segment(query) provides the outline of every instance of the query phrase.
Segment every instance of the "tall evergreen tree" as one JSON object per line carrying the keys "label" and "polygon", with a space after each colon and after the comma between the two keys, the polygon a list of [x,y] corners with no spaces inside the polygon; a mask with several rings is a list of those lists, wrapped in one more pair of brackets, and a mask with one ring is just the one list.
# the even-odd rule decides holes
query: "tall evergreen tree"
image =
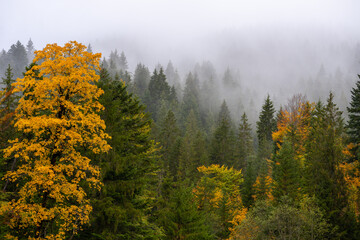
{"label": "tall evergreen tree", "polygon": [[264,141],[272,141],[272,131],[274,131],[276,127],[276,122],[274,116],[275,110],[272,102],[269,95],[268,95],[262,107],[262,110],[259,117],[259,121],[257,123],[257,134],[259,143],[263,142]]}
{"label": "tall evergreen tree", "polygon": [[160,135],[158,139],[162,148],[161,150],[163,162],[163,169],[165,170],[165,174],[170,174],[170,176],[176,176],[177,174],[179,163],[179,153],[180,145],[179,147],[180,135],[180,131],[177,125],[177,121],[175,115],[170,109],[161,125]]}
{"label": "tall evergreen tree", "polygon": [[35,48],[31,39],[30,38],[26,46],[26,51],[28,62],[29,63],[31,63],[35,55],[34,54]]}
{"label": "tall evergreen tree", "polygon": [[200,112],[199,105],[199,87],[197,83],[196,76],[195,76],[190,72],[187,77],[184,90],[183,101],[181,108],[181,114],[183,118],[183,122],[185,126],[185,121],[187,118],[192,109],[198,121],[200,119],[199,116]]}
{"label": "tall evergreen tree", "polygon": [[275,110],[272,102],[270,99],[269,95],[268,95],[262,107],[262,110],[260,114],[259,119],[257,123],[257,134],[259,145],[258,155],[260,160],[262,159],[269,158],[270,155],[272,151],[272,132],[276,129],[276,125],[275,116],[274,117]]}
{"label": "tall evergreen tree", "polygon": [[166,216],[163,223],[166,233],[167,239],[181,239],[196,240],[215,239],[211,234],[211,230],[209,225],[206,220],[206,216],[203,212],[199,210],[194,199],[192,192],[193,188],[185,186],[180,184],[178,187],[173,190],[170,196],[168,209],[167,207],[166,212]]}
{"label": "tall evergreen tree", "polygon": [[338,165],[344,161],[344,141],[343,136],[344,132],[342,114],[338,109],[336,105],[333,101],[334,96],[331,92],[325,106],[320,101],[316,106],[310,125],[311,127],[309,137],[306,148],[307,152],[306,163],[306,188],[307,192],[313,195],[318,199],[319,205],[324,211],[331,223],[338,228],[338,234],[341,239],[354,239],[352,222],[351,218],[349,217],[347,205],[347,194],[345,182],[343,174]]}
{"label": "tall evergreen tree", "polygon": [[249,156],[253,154],[253,143],[251,131],[251,126],[248,122],[248,119],[246,114],[245,111],[241,118],[239,126],[238,137],[238,142],[237,146],[238,150],[238,162],[235,166],[240,169],[244,169],[246,165],[247,159],[248,161]]}
{"label": "tall evergreen tree", "polygon": [[126,71],[128,68],[128,63],[125,55],[123,51],[122,51],[120,55],[119,62],[119,66],[120,70]]}
{"label": "tall evergreen tree", "polygon": [[188,116],[186,127],[185,134],[182,140],[182,142],[179,160],[179,177],[181,180],[190,179],[193,183],[198,175],[197,167],[206,164],[206,153],[203,136],[198,126],[198,122],[196,118],[195,114],[193,110],[191,110]]}
{"label": "tall evergreen tree", "polygon": [[[15,81],[13,71],[9,63],[7,70],[6,68],[5,76],[6,77],[2,78],[2,84],[3,86],[2,91],[4,91],[6,93],[11,91],[12,90],[12,86],[11,86]],[[5,112],[6,114],[15,110],[16,106],[16,101],[17,97],[13,94],[10,95],[10,96],[5,99],[5,100],[1,105],[1,107],[5,109]]]}
{"label": "tall evergreen tree", "polygon": [[215,164],[225,165],[232,168],[236,162],[236,138],[233,130],[233,126],[229,110],[227,106],[225,100],[221,107],[219,114],[217,127],[213,135],[211,144],[210,155],[210,163]]}
{"label": "tall evergreen tree", "polygon": [[23,73],[28,63],[28,60],[26,50],[23,44],[19,41],[17,41],[17,43],[12,45],[9,50],[7,54],[8,54],[11,62],[10,64],[13,66],[14,74],[14,76],[15,78],[22,77],[22,73]]}
{"label": "tall evergreen tree", "polygon": [[155,68],[153,75],[151,77],[148,87],[148,97],[146,103],[149,112],[151,113],[154,120],[157,121],[158,119],[157,115],[159,108],[160,103],[162,99],[166,101],[170,100],[169,99],[170,93],[170,88],[166,80],[166,77],[164,73],[162,68],[160,68],[159,74]]}
{"label": "tall evergreen tree", "polygon": [[141,98],[139,99],[144,99],[145,95],[145,92],[148,87],[148,86],[150,79],[150,73],[147,67],[144,65],[140,63],[139,63],[136,68],[135,70],[134,77],[134,92]]}
{"label": "tall evergreen tree", "polygon": [[[350,107],[347,107],[348,114],[349,118],[347,125],[347,133],[348,133],[350,137],[349,141],[355,144],[354,152],[357,158],[359,158],[360,156],[360,150],[359,146],[360,142],[360,80],[358,81],[356,83],[356,87],[352,88],[351,93],[351,98]],[[360,79],[360,75],[358,75],[359,79]]]}
{"label": "tall evergreen tree", "polygon": [[92,232],[96,236],[106,239],[156,239],[161,232],[156,226],[148,221],[148,211],[152,202],[150,197],[155,193],[155,189],[151,190],[150,184],[151,176],[156,169],[156,155],[154,155],[155,147],[154,143],[150,138],[150,131],[151,121],[148,116],[144,112],[145,107],[127,91],[126,85],[122,82],[112,81],[106,69],[101,69],[100,74],[100,80],[98,84],[104,91],[104,94],[99,101],[105,106],[105,111],[103,117],[107,126],[107,131],[112,138],[109,142],[112,147],[111,151],[100,158],[103,186],[101,193],[93,202],[94,210],[92,221],[92,227],[86,230]]}

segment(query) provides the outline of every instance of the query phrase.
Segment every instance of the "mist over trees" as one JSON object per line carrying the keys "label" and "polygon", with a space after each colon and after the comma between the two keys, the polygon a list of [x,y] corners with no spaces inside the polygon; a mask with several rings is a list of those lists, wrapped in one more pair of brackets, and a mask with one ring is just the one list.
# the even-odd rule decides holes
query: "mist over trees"
{"label": "mist over trees", "polygon": [[[53,237],[79,239],[359,239],[360,185],[358,135],[359,82],[356,76],[360,70],[359,47],[340,43],[329,47],[325,43],[320,55],[311,57],[316,47],[309,43],[295,50],[291,44],[283,47],[289,52],[277,53],[282,42],[262,42],[256,50],[244,39],[242,47],[231,45],[232,58],[226,45],[216,61],[205,60],[184,66],[171,59],[161,63],[155,61],[148,65],[140,61],[133,64],[131,53],[115,49],[101,58],[93,52],[97,46],[72,43],[80,50],[69,55],[57,53],[58,45],[47,45],[55,55],[48,56],[45,50],[34,53],[34,44],[30,39],[25,47],[19,40],[0,55],[1,84],[0,105],[1,153],[0,157],[1,195],[0,205],[1,237],[27,236],[39,239]],[[67,182],[75,189],[72,193],[60,185]],[[83,58],[93,58],[90,64],[75,61]],[[74,62],[73,67],[67,69],[62,61]],[[97,144],[102,146],[100,150],[90,147]],[[294,62],[286,58],[293,54]],[[85,159],[85,166],[77,158]],[[85,88],[95,94],[86,94]],[[34,191],[28,192],[27,185]]]}

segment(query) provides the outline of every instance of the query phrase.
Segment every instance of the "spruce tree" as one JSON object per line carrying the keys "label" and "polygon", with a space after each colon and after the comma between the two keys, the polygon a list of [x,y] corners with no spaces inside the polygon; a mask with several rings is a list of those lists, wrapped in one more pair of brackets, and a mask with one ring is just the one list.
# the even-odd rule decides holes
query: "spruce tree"
{"label": "spruce tree", "polygon": [[233,129],[233,124],[230,115],[230,113],[225,101],[224,101],[221,107],[219,114],[217,127],[213,135],[211,143],[210,156],[210,163],[215,164],[225,165],[231,167],[235,165],[237,160],[236,159],[236,138]]}
{"label": "spruce tree", "polygon": [[274,182],[273,193],[275,199],[280,200],[284,196],[288,196],[292,201],[297,200],[300,194],[301,180],[300,176],[301,172],[301,168],[299,162],[295,157],[295,151],[291,142],[285,139],[280,150],[276,155],[274,160],[273,171],[272,173]]}
{"label": "spruce tree", "polygon": [[270,99],[269,95],[268,95],[262,107],[262,110],[260,114],[259,119],[257,123],[257,134],[259,147],[258,148],[258,162],[257,166],[259,173],[263,178],[267,173],[267,165],[266,161],[270,156],[272,152],[273,144],[272,137],[272,133],[276,128],[276,123],[274,114],[275,112],[272,101]]}
{"label": "spruce tree", "polygon": [[26,51],[29,64],[30,63],[31,63],[35,55],[34,54],[35,49],[33,43],[31,39],[30,38],[26,46]]}
{"label": "spruce tree", "polygon": [[[12,85],[15,81],[13,71],[9,63],[7,70],[6,68],[5,76],[6,77],[2,78],[2,84],[3,86],[2,91],[6,92],[4,93],[9,93],[12,89]],[[6,113],[6,114],[15,110],[16,106],[16,101],[17,97],[13,94],[10,95],[10,96],[6,98],[4,102],[1,104],[1,108],[5,109],[4,113]]]}
{"label": "spruce tree", "polygon": [[[349,119],[347,125],[347,133],[348,133],[350,137],[349,141],[355,144],[354,152],[357,158],[359,158],[360,156],[359,146],[360,142],[360,80],[356,82],[356,87],[352,88],[351,93],[351,98],[350,107],[347,107],[348,115]],[[357,76],[360,78],[360,75]]]}
{"label": "spruce tree", "polygon": [[105,92],[100,101],[105,106],[105,111],[103,117],[107,126],[107,131],[112,138],[109,142],[112,147],[111,151],[107,154],[102,156],[99,163],[101,167],[103,186],[100,196],[97,196],[93,202],[94,210],[92,221],[92,227],[86,230],[91,232],[96,236],[106,239],[156,239],[161,232],[155,225],[149,222],[148,213],[151,207],[151,198],[155,193],[155,189],[151,188],[150,184],[154,179],[151,178],[157,168],[154,142],[150,138],[150,131],[151,121],[148,115],[143,112],[145,108],[132,94],[127,91],[126,85],[122,82],[116,81],[112,81],[106,69],[101,69],[99,85]]}
{"label": "spruce tree", "polygon": [[276,122],[274,116],[275,110],[272,102],[269,96],[270,95],[268,95],[262,107],[262,110],[259,117],[259,121],[257,123],[257,135],[259,143],[259,145],[263,144],[263,142],[268,141],[272,141],[272,131],[274,131],[276,127]]}
{"label": "spruce tree", "polygon": [[330,223],[337,228],[338,237],[342,239],[353,239],[352,235],[353,231],[352,220],[347,209],[347,193],[346,186],[343,174],[338,165],[343,162],[345,157],[343,152],[344,146],[344,132],[342,114],[338,109],[336,105],[333,101],[334,96],[331,92],[325,106],[320,102],[317,104],[310,123],[311,127],[306,147],[307,154],[305,163],[306,177],[306,191],[317,198],[319,205],[323,210]]}
{"label": "spruce tree", "polygon": [[25,47],[24,46],[20,41],[17,41],[17,43],[12,45],[7,53],[9,57],[13,67],[13,71],[15,78],[22,77],[22,73],[23,73],[28,63],[28,59]]}
{"label": "spruce tree", "polygon": [[198,175],[197,167],[206,164],[206,148],[202,133],[199,128],[197,119],[193,110],[191,110],[188,117],[186,125],[185,135],[182,139],[182,143],[181,148],[179,160],[179,177],[181,180],[190,179],[191,182],[194,182]]}
{"label": "spruce tree", "polygon": [[197,206],[192,193],[194,187],[188,187],[182,184],[177,184],[180,185],[173,189],[170,196],[168,207],[166,210],[166,216],[163,223],[166,233],[167,239],[182,239],[197,240],[214,239],[214,236],[212,236],[210,227],[207,221],[205,213],[199,210]]}
{"label": "spruce tree", "polygon": [[150,73],[147,67],[144,65],[140,63],[139,63],[136,68],[135,70],[134,77],[134,91],[139,97],[139,98],[143,100],[145,96],[144,96],[150,80]]}
{"label": "spruce tree", "polygon": [[152,76],[151,77],[148,87],[148,96],[146,100],[146,103],[148,111],[152,114],[152,118],[156,121],[158,120],[158,113],[159,107],[161,100],[169,101],[170,91],[170,87],[166,81],[166,77],[164,73],[162,67],[158,73],[156,69],[155,69]]}
{"label": "spruce tree", "polygon": [[238,131],[238,141],[237,145],[238,151],[238,162],[235,166],[240,169],[244,169],[246,165],[247,159],[248,161],[249,156],[253,154],[253,144],[251,130],[251,126],[248,122],[248,119],[246,114],[245,111],[241,118]]}

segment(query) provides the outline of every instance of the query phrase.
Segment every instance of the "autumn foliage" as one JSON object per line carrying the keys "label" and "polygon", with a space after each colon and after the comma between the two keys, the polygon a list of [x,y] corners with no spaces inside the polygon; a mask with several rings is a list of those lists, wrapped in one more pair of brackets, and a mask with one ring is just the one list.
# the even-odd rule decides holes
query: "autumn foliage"
{"label": "autumn foliage", "polygon": [[17,198],[2,205],[0,213],[8,217],[7,224],[15,236],[26,236],[38,239],[59,239],[76,234],[81,226],[89,222],[89,214],[92,209],[84,189],[85,184],[100,189],[99,174],[99,168],[91,165],[91,160],[82,154],[84,149],[90,150],[94,153],[107,152],[110,148],[106,141],[108,135],[104,132],[105,124],[98,114],[103,108],[97,100],[103,92],[94,84],[99,78],[95,71],[99,68],[100,55],[87,52],[85,46],[76,42],[69,42],[62,47],[55,44],[49,44],[43,50],[35,52],[34,66],[26,72],[25,76],[14,84],[16,92],[23,92],[15,116],[15,127],[24,136],[11,141],[11,146],[5,149],[5,157],[15,157],[18,161],[17,169],[7,172],[4,178],[17,184],[18,188]]}

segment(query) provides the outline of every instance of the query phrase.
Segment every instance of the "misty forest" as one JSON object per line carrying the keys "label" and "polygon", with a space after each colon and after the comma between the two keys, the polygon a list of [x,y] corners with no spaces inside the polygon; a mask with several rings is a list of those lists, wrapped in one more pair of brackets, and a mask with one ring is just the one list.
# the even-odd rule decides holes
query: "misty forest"
{"label": "misty forest", "polygon": [[[188,57],[181,58],[172,51],[156,54],[158,46],[153,48],[152,53],[129,47],[129,43],[119,41],[113,49],[107,49],[102,41],[62,41],[43,44],[28,38],[14,41],[0,53],[0,239],[67,239],[106,240],[129,239],[230,239],[360,239],[360,74],[360,39],[346,41],[322,32],[308,38],[289,38],[282,34],[267,38],[268,34],[254,33],[255,37],[243,36],[224,30],[219,37],[206,40],[206,47],[197,46]],[[210,55],[203,55],[204,49],[209,49]]]}

